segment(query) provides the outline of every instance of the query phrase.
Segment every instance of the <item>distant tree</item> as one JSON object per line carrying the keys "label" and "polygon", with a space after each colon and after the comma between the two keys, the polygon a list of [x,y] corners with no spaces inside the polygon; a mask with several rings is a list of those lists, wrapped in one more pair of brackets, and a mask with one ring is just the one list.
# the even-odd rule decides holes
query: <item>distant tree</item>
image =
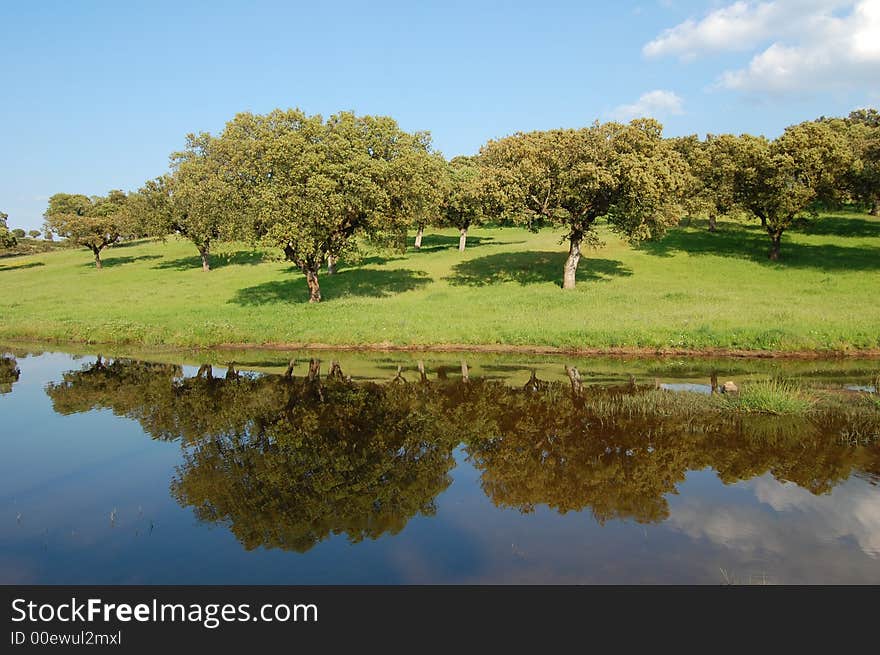
{"label": "distant tree", "polygon": [[656,237],[680,220],[683,210],[680,202],[691,176],[686,162],[662,136],[662,126],[654,120],[640,118],[625,125],[617,123],[596,124],[587,128],[521,133],[488,143],[480,152],[487,165],[490,189],[506,217],[534,230],[545,224],[563,227],[569,244],[569,255],[564,267],[563,289],[574,289],[582,243],[596,244],[595,223],[603,216],[613,229],[633,241]]}
{"label": "distant tree", "polygon": [[39,238],[41,234],[40,230],[30,230],[29,229],[28,234],[32,239],[37,239]]}
{"label": "distant tree", "polygon": [[710,206],[706,182],[702,174],[708,167],[707,163],[708,155],[706,144],[695,134],[682,137],[669,138],[669,142],[674,150],[680,154],[687,163],[690,174],[690,183],[683,194],[682,203],[682,208],[687,218],[705,215],[709,216],[709,231],[716,231],[715,218],[709,210]]}
{"label": "distant tree", "polygon": [[852,112],[846,120],[847,132],[853,153],[853,164],[845,177],[845,183],[853,199],[867,207],[871,215],[877,216],[880,212],[880,113],[875,109],[865,109]]}
{"label": "distant tree", "polygon": [[696,135],[671,139],[672,146],[688,161],[691,175],[689,187],[684,195],[683,204],[689,216],[704,214],[708,217],[709,231],[714,232],[717,228],[717,219],[721,216],[731,214],[736,208],[734,185],[737,170],[736,153],[736,137],[732,135],[710,135],[702,142]]}
{"label": "distant tree", "polygon": [[444,159],[437,153],[430,156],[414,159],[415,170],[411,180],[415,187],[411,196],[414,201],[410,211],[410,228],[415,228],[414,247],[418,250],[421,246],[425,228],[429,225],[440,223],[440,206],[445,188],[443,182],[447,165]]}
{"label": "distant tree", "polygon": [[475,157],[458,156],[452,159],[447,166],[445,182],[440,207],[441,219],[444,224],[457,228],[460,232],[459,251],[465,251],[468,228],[482,221],[486,189],[482,169]]}
{"label": "distant tree", "polygon": [[737,204],[759,220],[771,239],[769,259],[779,260],[781,239],[784,233],[797,217],[808,211],[815,211],[814,202],[818,200],[832,201],[839,192],[841,177],[850,165],[851,155],[844,134],[826,122],[804,122],[787,128],[783,134],[772,142],[763,137],[744,135],[736,140],[737,171],[734,185]]}
{"label": "distant tree", "polygon": [[204,272],[210,270],[209,257],[212,245],[217,241],[232,236],[236,205],[232,187],[227,178],[218,158],[213,154],[213,145],[216,140],[206,133],[187,135],[186,149],[171,156],[172,173],[147,182],[140,192],[145,199],[150,234],[161,236],[174,232],[191,241],[198,248]]}
{"label": "distant tree", "polygon": [[105,248],[113,245],[132,232],[131,228],[132,218],[127,206],[128,197],[123,191],[113,190],[105,196],[88,197],[80,194],[59,193],[52,196],[44,216],[46,220],[46,229],[55,233],[78,245],[89,248],[93,252],[96,268],[102,268],[101,251]]}
{"label": "distant tree", "polygon": [[0,211],[0,248],[13,248],[18,243],[15,237],[8,229],[7,224],[8,214]]}
{"label": "distant tree", "polygon": [[16,228],[12,230],[12,234],[18,239],[23,239],[26,235],[26,233],[24,229],[18,228]]}
{"label": "distant tree", "polygon": [[401,130],[392,118],[357,115],[344,111],[324,121],[320,115],[309,116],[298,110],[276,110],[266,115],[240,114],[228,123],[218,142],[218,154],[224,158],[249,205],[247,231],[282,249],[286,259],[295,263],[306,276],[310,303],[322,300],[318,272],[329,256],[335,259],[354,249],[357,236],[403,244],[411,215],[427,204],[426,193],[432,180],[425,178],[425,171],[430,169],[430,139],[427,133],[410,134]]}

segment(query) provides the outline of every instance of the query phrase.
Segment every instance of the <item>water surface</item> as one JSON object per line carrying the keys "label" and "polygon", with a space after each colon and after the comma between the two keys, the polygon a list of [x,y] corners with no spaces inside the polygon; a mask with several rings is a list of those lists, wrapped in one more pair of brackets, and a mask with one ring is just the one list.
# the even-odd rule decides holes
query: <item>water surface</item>
{"label": "water surface", "polygon": [[[876,361],[769,362],[684,360],[563,360],[551,358],[369,355],[320,353],[234,353],[139,355],[9,351],[0,366],[0,583],[206,583],[870,583],[880,583],[880,418],[861,400],[876,395]],[[809,417],[705,415],[690,407],[690,395],[705,399],[714,379],[742,382],[761,376],[790,377],[843,399],[839,409]],[[656,403],[657,394],[668,394],[673,403],[646,415],[641,401]],[[576,389],[565,367],[577,366],[583,385]]]}

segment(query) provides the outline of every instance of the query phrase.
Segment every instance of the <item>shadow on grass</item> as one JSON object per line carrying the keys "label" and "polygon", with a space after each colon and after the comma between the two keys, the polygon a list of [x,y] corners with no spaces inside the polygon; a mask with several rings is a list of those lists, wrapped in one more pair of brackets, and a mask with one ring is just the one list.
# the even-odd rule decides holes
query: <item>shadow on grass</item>
{"label": "shadow on grass", "polygon": [[[102,268],[106,268],[124,265],[134,263],[140,261],[161,259],[161,255],[138,255],[140,256],[102,257]],[[82,267],[91,268],[96,268],[93,260],[79,265]]]}
{"label": "shadow on grass", "polygon": [[113,244],[113,249],[123,249],[146,244],[153,243],[159,240],[158,238],[154,237],[146,237],[123,241]]}
{"label": "shadow on grass", "polygon": [[[212,269],[225,267],[231,265],[254,265],[262,263],[264,259],[263,253],[249,250],[243,250],[230,253],[221,253],[209,255],[209,261]],[[164,270],[169,269],[180,270],[201,269],[202,265],[201,257],[198,254],[191,257],[185,257],[161,262],[152,267],[155,269],[160,269]]]}
{"label": "shadow on grass", "polygon": [[[379,298],[417,289],[433,281],[425,272],[404,269],[394,270],[350,269],[331,275],[320,275],[319,280],[323,299],[328,301],[347,296],[375,297]],[[238,290],[229,302],[244,306],[250,306],[280,303],[308,303],[308,288],[303,274],[295,269],[289,269],[286,279],[268,282]]]}
{"label": "shadow on grass", "polygon": [[42,262],[29,262],[16,265],[6,265],[0,264],[0,272],[5,271],[24,269],[27,269],[36,267],[40,267],[46,265]]}
{"label": "shadow on grass", "polygon": [[358,267],[368,265],[384,265],[391,262],[407,259],[404,255],[391,254],[387,255],[377,254],[355,260],[350,263],[343,260],[337,263],[337,270],[338,272],[351,267]]}
{"label": "shadow on grass", "polygon": [[880,238],[880,219],[871,220],[864,218],[830,216],[816,219],[808,219],[799,231],[805,234],[850,237],[867,237]]}
{"label": "shadow on grass", "polygon": [[822,270],[849,270],[860,271],[880,269],[880,248],[862,247],[857,246],[849,247],[832,244],[807,244],[794,242],[791,237],[795,232],[783,234],[780,261],[774,262],[767,259],[771,240],[759,226],[734,226],[728,224],[714,233],[705,230],[674,229],[658,241],[644,242],[639,246],[642,251],[658,257],[671,257],[680,252],[696,255],[709,255],[747,260],[766,265],[794,268],[812,268]]}
{"label": "shadow on grass", "polygon": [[[507,282],[516,282],[522,285],[553,282],[561,286],[564,265],[568,253],[544,251],[528,252],[502,253],[477,258],[459,263],[453,269],[453,274],[445,279],[454,285],[485,286]],[[583,282],[607,280],[616,276],[630,276],[633,272],[621,262],[616,260],[582,257],[577,272],[577,280]]]}
{"label": "shadow on grass", "polygon": [[[457,248],[459,243],[459,237],[435,234],[424,234],[421,248],[414,251],[418,253],[433,252]],[[490,236],[469,236],[467,238],[466,249],[475,248],[486,245],[510,245],[524,243],[524,241],[499,241]],[[407,237],[407,249],[414,249],[414,237]]]}

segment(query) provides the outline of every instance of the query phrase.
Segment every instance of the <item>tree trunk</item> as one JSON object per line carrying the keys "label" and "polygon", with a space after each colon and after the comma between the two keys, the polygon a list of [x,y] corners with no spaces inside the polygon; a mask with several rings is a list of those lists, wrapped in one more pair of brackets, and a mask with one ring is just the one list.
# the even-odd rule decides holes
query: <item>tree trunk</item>
{"label": "tree trunk", "polygon": [[876,216],[880,215],[880,198],[874,198],[869,213],[872,216]]}
{"label": "tree trunk", "polygon": [[579,372],[577,368],[566,365],[565,368],[566,372],[571,384],[572,393],[576,395],[580,395],[582,388],[582,380]]}
{"label": "tree trunk", "polygon": [[464,252],[466,247],[467,233],[467,228],[461,228],[460,231],[459,247],[458,248],[460,252]]}
{"label": "tree trunk", "polygon": [[709,226],[708,228],[710,232],[715,232],[716,230],[717,225],[716,223],[717,219],[714,213],[709,215]]}
{"label": "tree trunk", "polygon": [[100,249],[93,248],[94,258],[96,269],[102,269],[103,267],[102,261],[100,255]]}
{"label": "tree trunk", "polygon": [[332,275],[336,273],[336,258],[332,255],[328,255],[327,260],[327,274]]}
{"label": "tree trunk", "polygon": [[415,248],[420,249],[422,244],[422,240],[424,232],[424,228],[420,226],[417,231],[415,239]]}
{"label": "tree trunk", "polygon": [[209,254],[209,249],[206,245],[205,247],[200,247],[199,250],[202,262],[202,268],[204,272],[210,271]]}
{"label": "tree trunk", "polygon": [[467,363],[465,360],[461,360],[461,374],[462,382],[469,382],[469,368]]}
{"label": "tree trunk", "polygon": [[318,271],[314,269],[306,269],[306,275],[309,292],[309,303],[316,303],[321,301],[321,294],[318,276]]}
{"label": "tree trunk", "polygon": [[582,239],[582,235],[578,232],[570,237],[570,246],[569,255],[566,261],[564,269],[563,289],[574,289],[576,281],[576,273],[580,257],[580,246]]}
{"label": "tree trunk", "polygon": [[536,372],[533,368],[530,373],[530,377],[523,387],[524,391],[536,392],[541,388],[541,384],[536,376]]}
{"label": "tree trunk", "polygon": [[769,252],[769,259],[772,261],[777,261],[780,256],[780,245],[782,234],[783,233],[780,231],[770,233],[771,239],[771,248]]}

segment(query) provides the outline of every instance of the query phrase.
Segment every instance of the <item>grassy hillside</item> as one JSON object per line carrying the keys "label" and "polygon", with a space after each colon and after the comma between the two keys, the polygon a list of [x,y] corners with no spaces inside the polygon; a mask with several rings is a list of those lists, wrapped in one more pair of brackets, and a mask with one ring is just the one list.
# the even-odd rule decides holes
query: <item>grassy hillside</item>
{"label": "grassy hillside", "polygon": [[880,221],[861,214],[832,214],[785,235],[782,260],[777,264],[766,261],[767,239],[756,227],[723,221],[717,234],[708,233],[700,222],[673,231],[664,240],[634,249],[607,233],[607,245],[582,259],[575,292],[561,291],[560,282],[566,248],[553,231],[534,234],[514,228],[473,230],[466,253],[458,253],[456,232],[429,229],[421,251],[408,250],[407,254],[371,253],[357,266],[340,265],[338,274],[320,278],[325,303],[308,305],[305,278],[288,263],[268,260],[243,245],[228,245],[214,259],[215,270],[203,274],[194,246],[182,240],[142,242],[106,250],[104,271],[94,270],[91,253],[83,249],[0,259],[0,337],[194,346],[234,343],[411,344],[501,344],[569,347],[639,347],[672,349],[843,350],[880,348]]}

